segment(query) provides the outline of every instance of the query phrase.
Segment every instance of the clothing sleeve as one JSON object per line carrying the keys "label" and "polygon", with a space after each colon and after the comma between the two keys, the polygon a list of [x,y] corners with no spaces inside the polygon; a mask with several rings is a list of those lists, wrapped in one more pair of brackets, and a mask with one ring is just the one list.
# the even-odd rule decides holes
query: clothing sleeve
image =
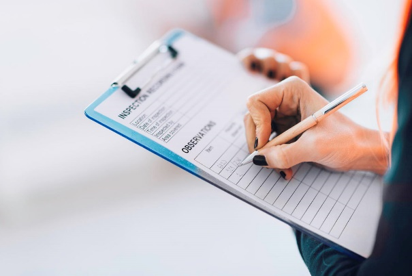
{"label": "clothing sleeve", "polygon": [[301,232],[296,233],[297,243],[302,257],[309,270],[312,275],[398,275],[412,275],[412,254],[410,253],[412,248],[412,184],[397,184],[391,183],[386,187],[385,196],[385,201],[379,225],[373,252],[369,258],[363,261],[359,261],[352,258],[331,248],[319,241]]}
{"label": "clothing sleeve", "polygon": [[296,239],[299,250],[304,261],[312,275],[328,276],[331,275],[355,275],[361,263],[333,249],[319,241],[297,230],[296,235]]}
{"label": "clothing sleeve", "polygon": [[412,26],[410,21],[405,33],[399,54],[398,69],[399,92],[398,97],[398,128],[392,145],[391,154],[392,165],[385,177],[383,206],[373,251],[370,257],[363,261],[355,260],[325,245],[319,241],[301,232],[296,233],[297,244],[303,259],[312,275],[408,275],[412,275],[412,182]]}

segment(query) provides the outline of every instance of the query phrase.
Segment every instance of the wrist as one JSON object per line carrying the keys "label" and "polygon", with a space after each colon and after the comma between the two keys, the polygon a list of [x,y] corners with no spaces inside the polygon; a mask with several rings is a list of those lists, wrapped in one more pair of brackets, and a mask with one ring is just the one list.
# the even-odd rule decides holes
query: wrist
{"label": "wrist", "polygon": [[387,146],[388,144],[388,133],[383,133],[383,135],[378,131],[360,127],[357,133],[355,138],[358,142],[357,153],[358,158],[353,163],[352,169],[357,170],[361,170],[370,171],[382,175],[387,171],[389,163],[389,150]]}

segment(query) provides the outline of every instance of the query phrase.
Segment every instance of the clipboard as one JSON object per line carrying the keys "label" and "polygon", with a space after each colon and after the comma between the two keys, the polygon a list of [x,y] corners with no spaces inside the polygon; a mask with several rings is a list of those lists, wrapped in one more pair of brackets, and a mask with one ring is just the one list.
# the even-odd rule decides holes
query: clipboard
{"label": "clipboard", "polygon": [[[177,29],[171,31],[154,43],[116,79],[112,83],[109,89],[84,110],[87,117],[122,136],[237,198],[342,252],[356,259],[364,259],[371,253],[380,213],[382,179],[378,176],[365,172],[334,173],[325,171],[308,164],[302,164],[294,167],[294,177],[289,181],[282,180],[274,171],[252,165],[247,170],[236,167],[243,159],[240,155],[246,155],[243,131],[243,114],[245,110],[241,108],[247,96],[246,92],[253,93],[258,87],[262,88],[275,84],[263,78],[249,75],[242,67],[234,55],[184,30]],[[192,93],[197,100],[189,100],[170,111],[165,107],[173,98],[173,93],[182,93],[184,87],[192,92],[190,85],[204,91],[200,96]],[[189,110],[191,116],[182,121],[172,119],[183,110]],[[219,100],[212,108],[203,102],[213,101],[209,94],[212,89]],[[193,118],[205,119],[195,130]],[[226,108],[231,111],[224,119],[216,117],[215,113],[226,114]],[[238,97],[233,97],[235,89],[247,91]],[[202,90],[213,79],[219,80],[206,90]],[[179,143],[176,137],[183,137],[189,141]],[[191,74],[198,77],[194,80],[184,76]],[[226,85],[226,79],[236,80],[230,85]],[[169,98],[161,100],[167,93],[172,94]],[[148,110],[154,106],[150,112],[137,112],[144,109]],[[184,92],[177,99],[185,98]],[[214,69],[213,64],[217,64],[219,68]],[[206,120],[205,116],[215,117]],[[209,51],[213,56],[206,56]],[[243,82],[240,86],[235,82]],[[363,210],[368,205],[368,211]]]}
{"label": "clipboard", "polygon": [[197,176],[198,176],[198,171],[194,165],[189,162],[158,143],[141,135],[132,131],[126,127],[107,117],[98,112],[95,111],[96,107],[98,106],[111,95],[123,87],[123,92],[132,98],[135,98],[140,91],[140,87],[133,88],[135,92],[130,93],[128,90],[132,88],[125,88],[127,81],[155,56],[169,52],[170,52],[171,58],[175,58],[174,48],[172,51],[171,44],[187,33],[182,30],[173,30],[167,34],[161,39],[150,45],[144,53],[143,53],[111,83],[110,88],[96,100],[85,109],[85,114],[88,118],[120,135],[168,161],[189,172]]}

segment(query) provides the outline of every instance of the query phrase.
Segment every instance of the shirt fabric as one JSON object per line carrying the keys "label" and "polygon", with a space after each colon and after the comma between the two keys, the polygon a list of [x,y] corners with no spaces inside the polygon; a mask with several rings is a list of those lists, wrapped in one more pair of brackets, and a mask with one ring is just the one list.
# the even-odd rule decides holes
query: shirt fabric
{"label": "shirt fabric", "polygon": [[354,259],[329,247],[321,242],[301,232],[296,231],[297,244],[302,257],[312,275],[412,275],[412,182],[412,25],[409,21],[401,46],[399,54],[398,69],[399,90],[398,99],[398,127],[391,150],[392,163],[391,167],[385,176],[383,207],[373,251],[369,258],[362,261]]}

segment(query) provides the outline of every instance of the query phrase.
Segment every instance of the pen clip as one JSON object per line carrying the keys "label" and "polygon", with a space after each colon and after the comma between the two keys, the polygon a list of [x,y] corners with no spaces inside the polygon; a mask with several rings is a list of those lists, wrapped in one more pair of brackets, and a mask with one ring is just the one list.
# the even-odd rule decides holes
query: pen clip
{"label": "pen clip", "polygon": [[[330,113],[342,106],[346,105],[348,103],[354,98],[358,97],[359,95],[364,93],[368,90],[365,84],[361,83],[356,86],[333,101],[328,104],[320,110],[320,114],[319,115],[327,115],[325,114]],[[318,111],[314,114],[318,115]]]}

